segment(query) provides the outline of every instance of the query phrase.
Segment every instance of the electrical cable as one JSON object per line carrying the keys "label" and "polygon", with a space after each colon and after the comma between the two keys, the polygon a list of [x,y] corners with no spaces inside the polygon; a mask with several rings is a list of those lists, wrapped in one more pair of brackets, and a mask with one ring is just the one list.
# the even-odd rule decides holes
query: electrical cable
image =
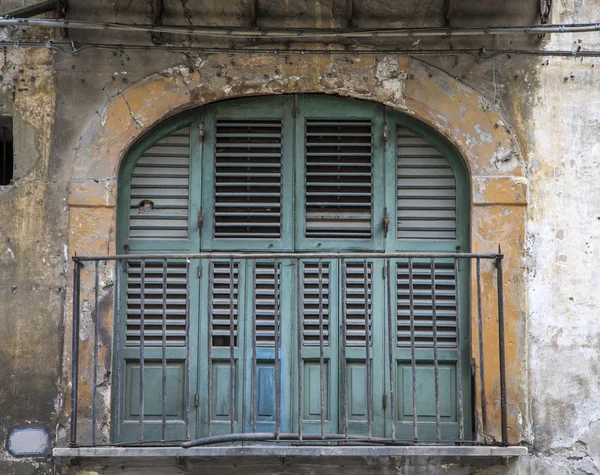
{"label": "electrical cable", "polygon": [[54,19],[0,18],[0,27],[5,26],[19,27],[23,26],[130,32],[165,33],[193,36],[232,38],[356,38],[369,38],[429,36],[446,38],[455,36],[524,34],[569,33],[600,32],[600,22],[575,24],[547,24],[524,26],[500,26],[455,28],[433,27],[407,28],[348,28],[342,29],[320,28],[291,28],[287,29],[275,28],[258,28],[209,26],[153,25],[145,25]]}
{"label": "electrical cable", "polygon": [[488,49],[484,48],[460,49],[379,49],[314,50],[273,48],[265,49],[243,48],[196,47],[186,46],[121,44],[98,43],[38,42],[17,42],[0,42],[1,48],[16,47],[49,48],[71,56],[90,49],[123,51],[127,50],[173,52],[207,54],[242,54],[283,55],[302,56],[317,55],[321,56],[332,55],[372,56],[393,54],[415,56],[469,55],[479,60],[486,60],[499,55],[532,56],[553,56],[578,58],[589,57],[600,57],[600,50],[536,50],[514,49]]}

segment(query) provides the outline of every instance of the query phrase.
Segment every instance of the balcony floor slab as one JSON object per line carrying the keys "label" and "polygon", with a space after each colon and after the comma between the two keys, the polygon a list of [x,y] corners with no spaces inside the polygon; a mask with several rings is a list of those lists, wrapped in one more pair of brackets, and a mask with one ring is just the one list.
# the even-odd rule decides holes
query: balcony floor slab
{"label": "balcony floor slab", "polygon": [[58,447],[53,449],[53,457],[78,458],[111,458],[160,457],[164,458],[173,457],[252,457],[256,456],[301,457],[323,456],[328,457],[456,457],[517,457],[529,455],[526,447],[518,446],[505,447],[493,446],[341,446],[300,446],[252,445],[253,446],[203,447],[198,447],[186,449],[178,447],[118,447],[114,446],[96,447]]}

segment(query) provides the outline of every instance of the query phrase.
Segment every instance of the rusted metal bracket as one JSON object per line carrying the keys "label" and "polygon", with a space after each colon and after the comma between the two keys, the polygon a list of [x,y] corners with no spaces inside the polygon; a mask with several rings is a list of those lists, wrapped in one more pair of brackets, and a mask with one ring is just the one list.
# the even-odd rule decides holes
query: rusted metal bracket
{"label": "rusted metal bracket", "polygon": [[446,4],[445,19],[446,26],[450,26],[451,25],[455,4],[455,0],[446,0]]}
{"label": "rusted metal bracket", "polygon": [[[153,0],[152,6],[153,8],[153,23],[152,21],[153,26],[160,25],[162,24],[162,18],[164,7],[163,0]],[[153,44],[158,45],[162,44],[162,34],[159,32],[151,32],[151,37]]]}
{"label": "rusted metal bracket", "polygon": [[250,0],[250,25],[253,27],[257,27],[257,18],[258,4],[258,0]]}
{"label": "rusted metal bracket", "polygon": [[550,19],[551,12],[552,6],[552,0],[540,0],[540,20],[541,24],[548,24]]}
{"label": "rusted metal bracket", "polygon": [[354,4],[353,0],[347,0],[347,27],[352,27],[353,25]]}

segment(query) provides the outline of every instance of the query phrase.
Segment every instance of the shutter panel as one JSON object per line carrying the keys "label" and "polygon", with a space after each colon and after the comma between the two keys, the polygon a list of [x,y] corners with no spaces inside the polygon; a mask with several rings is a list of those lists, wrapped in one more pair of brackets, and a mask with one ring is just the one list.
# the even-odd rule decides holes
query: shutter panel
{"label": "shutter panel", "polygon": [[[229,347],[231,331],[230,327],[231,315],[231,298],[230,275],[231,270],[229,261],[213,262],[212,276],[213,288],[208,291],[213,293],[211,295],[212,326],[213,346],[218,347]],[[238,347],[238,314],[239,292],[239,262],[233,262],[233,308],[234,330],[234,346]]]}
{"label": "shutter panel", "polygon": [[214,234],[215,238],[231,238],[238,239],[259,238],[276,239],[281,237],[282,153],[282,120],[248,120],[216,119],[215,162],[216,169],[215,184],[215,215]]}
{"label": "shutter panel", "polygon": [[372,148],[372,124],[370,120],[329,120],[307,119],[306,126],[306,181],[305,190],[306,238],[345,239],[370,239],[372,235],[372,181],[373,171]]}
{"label": "shutter panel", "polygon": [[[454,271],[453,262],[435,262],[435,301],[437,340],[438,349],[456,349],[456,326],[457,322],[456,303],[456,282]],[[431,276],[431,265],[429,261],[425,262],[413,261],[413,309],[415,321],[415,348],[433,348],[433,296]],[[411,347],[411,339],[408,262],[397,262],[397,309],[398,313],[397,328],[397,341],[398,347]]]}
{"label": "shutter panel", "polygon": [[[346,324],[347,346],[365,346],[366,314],[367,309],[369,318],[372,324],[372,262],[367,262],[367,301],[365,305],[365,267],[364,262],[346,262],[346,288],[345,292],[346,302]],[[370,334],[372,338],[372,327]]]}
{"label": "shutter panel", "polygon": [[147,149],[137,161],[131,177],[130,191],[129,238],[134,239],[154,240],[161,239],[187,239],[189,227],[189,174],[190,152],[190,127],[186,126],[168,135]]}
{"label": "shutter panel", "polygon": [[[256,322],[256,342],[257,346],[263,346],[274,347],[275,343],[274,338],[275,292],[275,268],[273,263],[265,262],[257,262],[256,267],[256,298],[255,302]],[[281,280],[281,267],[278,262],[277,271],[277,277],[279,284],[279,292],[281,292],[280,284]],[[279,305],[281,309],[281,302],[279,299]]]}
{"label": "shutter panel", "polygon": [[[166,308],[166,343],[168,347],[180,347],[185,346],[186,305],[186,289],[187,285],[185,261],[167,261]],[[144,275],[143,307],[144,311],[144,346],[162,346],[163,292],[163,261],[146,261]],[[126,346],[140,346],[142,298],[141,277],[141,267],[140,262],[130,261],[127,270],[127,293]]]}
{"label": "shutter panel", "polygon": [[[319,330],[320,326],[319,285],[319,267],[318,262],[304,262],[303,267],[303,337],[305,346],[320,346]],[[329,316],[330,274],[330,262],[322,262],[321,273],[322,273],[321,284],[322,307],[323,323],[323,339],[324,346],[329,346],[329,325],[330,321]]]}
{"label": "shutter panel", "polygon": [[456,183],[453,170],[445,156],[428,142],[406,129],[398,127],[397,134],[397,238],[416,240],[452,240],[456,238]]}

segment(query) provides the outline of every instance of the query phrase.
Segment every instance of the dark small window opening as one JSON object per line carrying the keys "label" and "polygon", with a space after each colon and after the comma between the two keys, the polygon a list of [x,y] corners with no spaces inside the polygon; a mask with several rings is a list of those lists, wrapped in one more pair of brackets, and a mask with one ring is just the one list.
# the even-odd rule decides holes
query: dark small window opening
{"label": "dark small window opening", "polygon": [[0,117],[0,186],[4,186],[9,184],[13,178],[14,169],[13,148],[13,126],[11,117]]}

